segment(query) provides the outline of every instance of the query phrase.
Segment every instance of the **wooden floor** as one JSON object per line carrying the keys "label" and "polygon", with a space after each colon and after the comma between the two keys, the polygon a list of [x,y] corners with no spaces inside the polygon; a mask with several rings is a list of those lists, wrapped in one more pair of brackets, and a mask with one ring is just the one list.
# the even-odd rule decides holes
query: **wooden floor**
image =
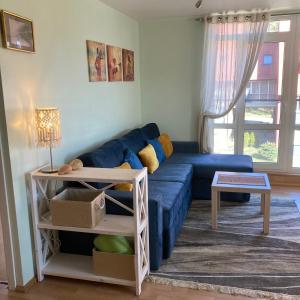
{"label": "wooden floor", "polygon": [[191,300],[249,300],[250,298],[235,296],[224,295],[208,292],[182,288],[176,288],[163,285],[156,285],[148,283],[143,283],[143,291],[141,297],[136,297],[134,294],[135,290],[131,288],[102,284],[69,280],[58,278],[47,278],[43,282],[32,287],[28,293],[9,292],[7,289],[0,289],[0,300],[57,300],[100,300],[132,300],[136,299],[145,300],[184,300],[182,299]]}
{"label": "wooden floor", "polygon": [[4,250],[3,236],[2,231],[1,218],[0,220],[0,282],[5,281],[7,280],[6,271],[5,263]]}
{"label": "wooden floor", "polygon": [[[142,295],[139,297],[134,296],[134,289],[104,284],[99,284],[81,281],[70,280],[58,278],[48,277],[41,283],[35,285],[26,293],[9,292],[7,289],[0,285],[0,300],[67,300],[72,299],[77,300],[108,300],[112,299],[119,300],[131,300],[135,299],[148,300],[183,300],[241,300],[254,299],[245,297],[224,295],[211,292],[200,291],[189,289],[171,287],[163,285],[156,285],[149,283],[144,283]],[[274,187],[272,189],[272,197],[285,197],[291,199],[300,199],[300,188]]]}
{"label": "wooden floor", "polygon": [[276,186],[272,186],[272,196],[275,197],[277,196],[278,197],[282,198],[293,199],[295,200],[300,199],[300,187],[288,187]]}

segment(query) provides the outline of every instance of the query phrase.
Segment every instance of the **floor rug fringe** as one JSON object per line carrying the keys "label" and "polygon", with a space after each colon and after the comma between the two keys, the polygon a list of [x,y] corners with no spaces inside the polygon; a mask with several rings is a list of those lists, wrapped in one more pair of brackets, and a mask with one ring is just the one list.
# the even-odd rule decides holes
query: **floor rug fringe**
{"label": "floor rug fringe", "polygon": [[179,280],[168,278],[164,278],[151,275],[147,279],[147,281],[155,284],[159,284],[177,287],[194,289],[197,290],[202,290],[237,296],[244,296],[248,297],[261,299],[280,300],[300,300],[300,296],[296,296],[283,294],[274,293],[270,292],[239,288],[235,287],[230,287],[201,283],[196,282]]}

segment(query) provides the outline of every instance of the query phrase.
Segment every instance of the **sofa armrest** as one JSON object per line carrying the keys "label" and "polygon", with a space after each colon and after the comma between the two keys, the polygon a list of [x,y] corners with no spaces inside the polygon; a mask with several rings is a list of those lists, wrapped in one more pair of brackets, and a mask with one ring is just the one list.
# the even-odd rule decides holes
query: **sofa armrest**
{"label": "sofa armrest", "polygon": [[174,141],[172,142],[174,149],[174,153],[199,153],[199,146],[198,142],[193,141],[191,142]]}
{"label": "sofa armrest", "polygon": [[[149,220],[150,260],[150,266],[151,270],[156,270],[160,267],[163,254],[163,212],[162,207],[160,203],[162,195],[158,194],[153,198],[148,199]],[[132,193],[128,192],[119,191],[111,190],[107,190],[106,193],[110,196],[114,198],[123,204],[127,205],[128,207],[133,208],[133,202]],[[130,215],[130,213],[124,209],[112,202],[108,200],[106,202],[106,214],[123,215]]]}

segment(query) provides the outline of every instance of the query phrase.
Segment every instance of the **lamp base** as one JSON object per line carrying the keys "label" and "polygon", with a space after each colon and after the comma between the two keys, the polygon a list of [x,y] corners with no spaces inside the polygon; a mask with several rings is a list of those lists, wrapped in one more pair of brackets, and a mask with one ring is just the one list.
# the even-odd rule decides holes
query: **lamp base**
{"label": "lamp base", "polygon": [[56,173],[58,172],[58,168],[54,166],[54,167],[51,168],[50,166],[48,167],[46,167],[40,170],[40,172],[49,174]]}

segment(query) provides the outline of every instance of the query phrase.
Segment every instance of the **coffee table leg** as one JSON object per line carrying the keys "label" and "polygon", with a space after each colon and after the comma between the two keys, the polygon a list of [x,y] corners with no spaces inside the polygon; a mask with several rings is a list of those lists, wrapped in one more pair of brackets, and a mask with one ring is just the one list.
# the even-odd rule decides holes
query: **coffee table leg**
{"label": "coffee table leg", "polygon": [[261,195],[261,213],[264,214],[265,204],[265,195],[263,192]]}
{"label": "coffee table leg", "polygon": [[211,205],[211,215],[212,229],[216,230],[217,228],[217,215],[219,199],[219,192],[214,190],[212,190]]}
{"label": "coffee table leg", "polygon": [[268,193],[264,195],[264,234],[269,234],[269,230],[270,216],[270,203],[271,199],[270,198],[270,194]]}

